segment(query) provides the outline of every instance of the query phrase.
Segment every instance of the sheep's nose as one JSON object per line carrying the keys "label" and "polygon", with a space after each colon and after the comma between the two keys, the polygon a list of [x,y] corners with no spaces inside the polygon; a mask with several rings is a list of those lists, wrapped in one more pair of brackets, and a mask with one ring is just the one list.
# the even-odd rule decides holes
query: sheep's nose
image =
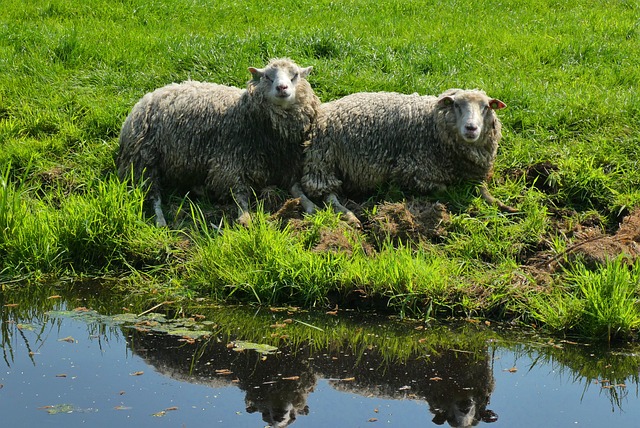
{"label": "sheep's nose", "polygon": [[466,124],[465,127],[466,130],[471,131],[475,131],[479,128],[474,124]]}
{"label": "sheep's nose", "polygon": [[282,84],[276,87],[278,91],[284,91],[288,89],[288,85]]}

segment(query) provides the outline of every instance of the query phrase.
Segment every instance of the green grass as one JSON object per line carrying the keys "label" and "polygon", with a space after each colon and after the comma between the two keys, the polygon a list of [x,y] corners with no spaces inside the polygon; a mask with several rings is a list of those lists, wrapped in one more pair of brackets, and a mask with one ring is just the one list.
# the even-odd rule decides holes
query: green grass
{"label": "green grass", "polygon": [[[327,305],[364,304],[419,318],[461,316],[533,322],[560,333],[629,338],[638,332],[638,286],[605,292],[611,284],[630,282],[638,265],[577,269],[561,255],[575,241],[574,230],[587,220],[605,229],[615,229],[621,214],[640,206],[640,97],[637,90],[640,79],[640,5],[632,1],[600,2],[585,0],[566,2],[535,0],[510,4],[493,0],[453,1],[262,1],[164,0],[154,1],[5,0],[0,21],[0,281],[64,276],[124,276],[133,290],[148,290],[160,295],[201,296],[269,304]],[[446,236],[436,242],[392,244],[392,240],[376,240],[347,228],[328,210],[309,218],[304,228],[284,227],[260,213],[249,230],[227,225],[220,236],[209,225],[214,207],[202,200],[192,211],[183,200],[167,212],[175,230],[157,230],[142,205],[143,193],[123,187],[114,176],[118,131],[129,110],[144,93],[169,83],[192,78],[243,87],[249,76],[247,69],[283,55],[315,68],[309,81],[324,102],[357,91],[440,92],[451,87],[481,88],[508,104],[500,113],[504,133],[490,190],[498,197],[522,210],[520,214],[506,216],[483,203],[467,185],[436,196],[449,207],[451,217]],[[543,283],[521,266],[539,250],[558,255],[564,266]],[[340,242],[350,250],[314,251],[326,231],[343,236]],[[528,169],[545,161],[555,167],[547,176],[527,177]]]}

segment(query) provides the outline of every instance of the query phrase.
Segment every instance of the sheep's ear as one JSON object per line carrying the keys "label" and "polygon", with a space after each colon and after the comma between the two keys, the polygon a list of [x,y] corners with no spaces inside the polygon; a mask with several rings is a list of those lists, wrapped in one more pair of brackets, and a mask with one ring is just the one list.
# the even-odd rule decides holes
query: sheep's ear
{"label": "sheep's ear", "polygon": [[449,106],[453,105],[454,101],[453,97],[451,96],[444,96],[438,100],[438,104],[442,106]]}
{"label": "sheep's ear", "polygon": [[302,78],[306,78],[311,72],[313,68],[314,67],[310,66],[305,68],[300,68],[299,73]]}
{"label": "sheep's ear", "polygon": [[263,68],[261,69],[253,67],[249,67],[248,69],[249,71],[252,75],[254,80],[260,80],[260,78],[264,75],[265,71],[265,69]]}
{"label": "sheep's ear", "polygon": [[492,99],[491,101],[490,99],[489,106],[494,110],[498,110],[502,109],[506,107],[506,104],[500,100],[498,99]]}

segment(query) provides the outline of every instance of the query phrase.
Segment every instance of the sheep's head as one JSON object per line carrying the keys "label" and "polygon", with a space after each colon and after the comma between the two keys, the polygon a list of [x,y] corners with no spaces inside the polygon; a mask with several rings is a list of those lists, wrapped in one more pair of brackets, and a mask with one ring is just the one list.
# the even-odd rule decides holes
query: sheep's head
{"label": "sheep's head", "polygon": [[286,108],[296,103],[296,92],[298,84],[301,80],[306,78],[311,71],[312,67],[301,68],[291,60],[285,59],[272,60],[265,68],[260,68],[250,67],[249,70],[253,76],[253,80],[264,94],[269,101],[281,107]]}
{"label": "sheep's head", "polygon": [[465,142],[474,143],[481,139],[481,136],[489,130],[493,128],[494,124],[497,119],[493,110],[498,110],[506,107],[505,103],[497,99],[489,98],[484,92],[476,90],[449,90],[440,96],[438,100],[438,105],[444,110],[452,113],[455,117],[455,127],[458,134]]}

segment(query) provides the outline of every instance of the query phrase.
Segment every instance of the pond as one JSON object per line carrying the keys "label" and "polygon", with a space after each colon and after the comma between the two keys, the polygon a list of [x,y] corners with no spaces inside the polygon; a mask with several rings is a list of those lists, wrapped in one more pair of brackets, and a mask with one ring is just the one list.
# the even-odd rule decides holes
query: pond
{"label": "pond", "polygon": [[347,312],[316,314],[294,308],[221,308],[205,304],[180,310],[169,304],[143,310],[132,296],[121,297],[84,287],[40,288],[0,292],[3,361],[0,373],[0,409],[4,426],[90,427],[139,426],[164,427],[263,427],[267,426],[336,427],[414,426],[567,427],[635,426],[640,418],[638,388],[640,351],[637,347],[611,348],[542,337],[532,332],[512,331],[508,328],[468,322],[461,325],[440,326]]}

